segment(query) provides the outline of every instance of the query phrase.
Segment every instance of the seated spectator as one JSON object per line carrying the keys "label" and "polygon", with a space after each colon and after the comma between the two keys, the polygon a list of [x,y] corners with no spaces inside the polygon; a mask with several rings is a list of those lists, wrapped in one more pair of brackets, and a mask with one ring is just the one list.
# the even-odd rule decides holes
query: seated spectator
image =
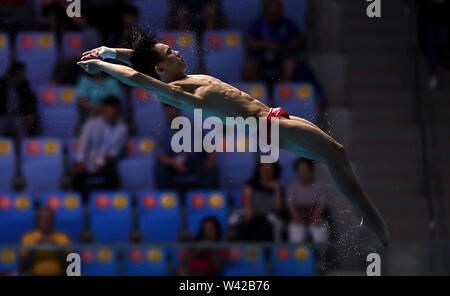
{"label": "seated spectator", "polygon": [[243,195],[244,211],[243,218],[244,222],[240,224],[239,229],[238,239],[246,241],[264,241],[281,240],[281,222],[279,218],[282,211],[282,193],[281,187],[278,181],[281,174],[281,169],[277,163],[258,163],[255,169],[253,176],[244,188]]}
{"label": "seated spectator", "polygon": [[98,115],[101,110],[101,103],[106,97],[111,96],[120,97],[121,93],[119,82],[115,79],[109,76],[105,77],[104,72],[100,72],[91,76],[82,75],[76,86],[76,95],[78,99],[78,103],[80,108],[80,120],[79,124],[80,126],[85,122],[88,117]]}
{"label": "seated spectator", "polygon": [[172,136],[176,132],[169,127],[173,119],[181,115],[181,111],[173,106],[164,105],[164,110],[167,122],[165,133],[162,136],[156,151],[155,181],[156,187],[160,189],[174,189],[183,192],[187,190],[201,188],[201,189],[217,187],[217,168],[214,153],[198,152],[187,152],[175,153],[172,148],[171,143]]}
{"label": "seated spectator", "polygon": [[[178,275],[198,276],[201,275],[221,275],[226,264],[228,254],[227,250],[212,248],[190,248],[192,249],[183,250],[181,254],[181,262],[178,271]],[[202,221],[200,233],[196,238],[195,241],[201,243],[214,243],[220,241],[222,236],[219,222],[213,217],[207,217]]]}
{"label": "seated spectator", "polygon": [[289,69],[296,66],[295,56],[304,46],[304,36],[295,23],[283,15],[283,5],[280,0],[267,0],[263,2],[263,15],[259,17],[250,24],[245,37],[247,50],[247,59],[245,63],[243,76],[244,80],[255,81],[266,81],[271,82],[283,79],[288,80],[290,77]]}
{"label": "seated spectator", "polygon": [[76,157],[77,162],[73,169],[73,181],[74,189],[82,193],[83,197],[86,199],[89,192],[93,190],[113,190],[118,188],[120,182],[117,170],[117,161],[124,147],[126,140],[128,131],[127,127],[120,116],[120,101],[115,97],[107,97],[102,101],[101,110],[101,115],[87,121],[83,126],[78,145],[78,151]]}
{"label": "seated spectator", "polygon": [[223,28],[225,24],[225,18],[223,14],[221,2],[220,0],[171,0],[171,8],[166,23],[166,28],[172,30],[194,30],[198,32],[202,32],[206,30],[214,30]]}
{"label": "seated spectator", "polygon": [[126,47],[131,45],[132,41],[133,30],[136,26],[138,19],[139,15],[139,11],[135,6],[131,5],[126,5],[121,8],[120,24],[120,28],[117,35],[115,42],[118,47]]}
{"label": "seated spectator", "polygon": [[[67,252],[69,250],[63,250],[59,249],[55,250],[29,250],[25,249],[21,251],[21,257],[19,263],[22,275],[47,276],[61,276],[65,275],[65,267]],[[37,213],[37,229],[24,234],[21,241],[21,245],[25,247],[42,245],[57,246],[69,245],[71,242],[69,236],[54,229],[54,213],[48,208],[42,208]]]}
{"label": "seated spectator", "polygon": [[328,230],[324,216],[326,200],[326,190],[322,183],[314,182],[313,176],[314,170],[314,164],[310,159],[298,158],[294,164],[294,168],[298,175],[298,179],[290,184],[287,191],[287,203],[291,215],[292,221],[289,227],[289,241],[295,243],[304,243],[309,233],[314,243],[322,243],[328,241]]}
{"label": "seated spectator", "polygon": [[31,89],[28,82],[25,77],[26,66],[21,62],[16,61],[11,63],[5,77],[0,78],[0,136],[9,135],[14,135],[18,139],[31,135],[37,134],[36,98]]}

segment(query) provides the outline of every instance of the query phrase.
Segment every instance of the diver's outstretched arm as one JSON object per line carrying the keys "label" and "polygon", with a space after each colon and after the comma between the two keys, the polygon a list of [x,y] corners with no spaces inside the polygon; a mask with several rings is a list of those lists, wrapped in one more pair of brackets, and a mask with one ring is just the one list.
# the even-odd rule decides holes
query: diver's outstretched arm
{"label": "diver's outstretched arm", "polygon": [[131,66],[131,57],[134,51],[132,49],[122,48],[111,48],[103,46],[96,48],[89,51],[84,52],[82,55],[81,60],[87,60],[96,58],[99,59],[108,59],[106,58],[117,60],[125,63],[130,66]]}
{"label": "diver's outstretched arm", "polygon": [[179,86],[166,83],[137,71],[127,66],[109,63],[98,59],[91,59],[77,62],[78,65],[89,74],[94,74],[102,71],[117,79],[123,83],[133,87],[137,87],[142,88],[157,95],[161,102],[172,105],[176,107],[181,107],[180,105],[196,107],[201,102],[201,98],[193,94],[186,92]]}

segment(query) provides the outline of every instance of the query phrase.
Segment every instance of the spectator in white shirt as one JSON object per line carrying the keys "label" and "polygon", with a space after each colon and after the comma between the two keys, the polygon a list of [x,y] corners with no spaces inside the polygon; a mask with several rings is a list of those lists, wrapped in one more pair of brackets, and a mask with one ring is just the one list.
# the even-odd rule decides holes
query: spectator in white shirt
{"label": "spectator in white shirt", "polygon": [[289,226],[288,233],[290,242],[300,243],[304,242],[309,234],[314,243],[322,243],[328,241],[328,228],[323,217],[327,197],[325,187],[320,182],[314,182],[314,163],[308,159],[300,158],[295,161],[294,166],[298,179],[293,182],[288,186],[287,195],[287,200],[288,208],[292,218],[292,222]]}
{"label": "spectator in white shirt", "polygon": [[73,169],[74,177],[73,181],[75,189],[81,192],[85,198],[90,191],[95,190],[110,190],[117,189],[120,182],[116,167],[117,160],[123,150],[127,138],[128,128],[120,116],[120,100],[112,96],[104,99],[101,105],[101,115],[90,119],[83,125],[78,144],[78,149],[76,157],[77,161]]}

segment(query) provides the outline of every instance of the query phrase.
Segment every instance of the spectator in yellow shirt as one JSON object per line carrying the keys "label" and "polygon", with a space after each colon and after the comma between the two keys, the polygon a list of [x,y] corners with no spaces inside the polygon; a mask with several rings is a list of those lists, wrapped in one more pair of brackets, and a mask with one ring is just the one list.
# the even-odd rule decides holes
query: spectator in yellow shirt
{"label": "spectator in yellow shirt", "polygon": [[[58,276],[65,275],[66,258],[67,250],[56,249],[52,250],[43,249],[37,250],[29,250],[24,249],[21,253],[20,267],[21,273],[26,275],[47,276]],[[52,210],[48,208],[43,208],[38,211],[37,216],[37,229],[24,234],[21,241],[22,246],[32,246],[45,245],[50,247],[53,246],[69,245],[71,242],[69,237],[65,233],[59,232],[54,230],[54,214]]]}

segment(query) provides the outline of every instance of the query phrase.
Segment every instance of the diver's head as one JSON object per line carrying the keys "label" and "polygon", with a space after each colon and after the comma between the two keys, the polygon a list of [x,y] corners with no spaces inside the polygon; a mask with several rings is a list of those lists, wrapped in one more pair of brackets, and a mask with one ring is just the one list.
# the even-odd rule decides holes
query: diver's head
{"label": "diver's head", "polygon": [[177,51],[165,44],[157,42],[155,36],[150,35],[140,30],[135,30],[134,37],[132,43],[132,48],[134,52],[131,58],[131,62],[134,69],[140,72],[155,78],[166,82],[170,82],[181,78],[185,76],[185,72],[187,68],[187,64]]}

